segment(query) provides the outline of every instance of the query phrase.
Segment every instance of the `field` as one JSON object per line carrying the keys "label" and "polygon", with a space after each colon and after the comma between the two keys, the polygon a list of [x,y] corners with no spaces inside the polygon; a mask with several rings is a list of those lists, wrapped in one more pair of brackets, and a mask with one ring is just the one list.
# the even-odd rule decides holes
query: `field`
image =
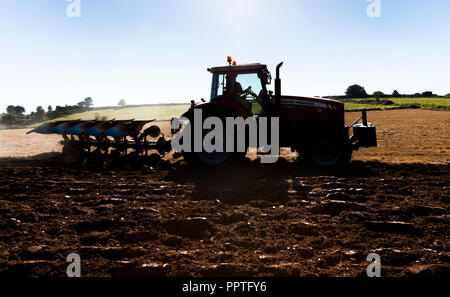
{"label": "field", "polygon": [[[169,120],[174,117],[180,117],[189,107],[189,105],[155,105],[147,106],[143,105],[138,107],[130,107],[93,110],[81,113],[77,113],[55,119],[56,120],[74,120],[79,119],[86,120],[90,120],[98,118],[125,120],[129,119],[142,120],[148,120],[152,119],[161,120]],[[37,126],[40,124],[36,124],[32,126]]]}
{"label": "field", "polygon": [[345,111],[353,111],[360,110],[363,108],[370,110],[380,110],[395,109],[414,108],[437,109],[443,109],[447,110],[450,109],[450,98],[381,98],[377,100],[376,98],[366,98],[362,99],[345,99]]}
{"label": "field", "polygon": [[[81,113],[77,113],[57,118],[51,121],[62,120],[73,120],[80,119],[84,120],[101,119],[111,119],[124,120],[128,119],[145,120],[155,119],[158,120],[169,120],[172,118],[181,116],[187,110],[190,105],[144,105],[136,107],[108,108],[104,108],[95,109]],[[407,109],[410,108],[435,109],[446,110],[450,109],[450,98],[384,98],[378,100],[375,98],[367,98],[363,99],[344,99],[345,111],[358,111],[362,109],[373,110]],[[36,123],[26,127],[35,127],[43,123]],[[391,101],[387,105],[387,101]]]}
{"label": "field", "polygon": [[[382,276],[450,275],[450,223],[448,182],[450,178],[450,111],[418,110],[369,111],[369,121],[377,125],[379,147],[357,151],[348,167],[325,170],[308,167],[295,162],[296,155],[284,149],[281,158],[277,164],[261,165],[251,153],[248,160],[221,168],[208,168],[191,166],[169,157],[166,161],[139,169],[108,171],[61,166],[59,136],[25,135],[26,130],[0,130],[0,276],[49,276],[65,277],[66,255],[76,252],[82,257],[82,276],[366,276],[367,255],[373,251],[381,256]],[[345,121],[350,122],[360,114],[348,112]],[[167,131],[169,123],[161,121],[162,128]]]}

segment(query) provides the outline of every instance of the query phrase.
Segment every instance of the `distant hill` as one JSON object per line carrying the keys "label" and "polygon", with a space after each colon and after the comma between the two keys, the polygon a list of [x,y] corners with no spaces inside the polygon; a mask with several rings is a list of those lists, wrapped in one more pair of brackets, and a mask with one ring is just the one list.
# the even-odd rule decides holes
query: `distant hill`
{"label": "distant hill", "polygon": [[[134,106],[116,107],[118,106],[111,107],[93,108],[88,111],[84,112],[71,114],[60,118],[53,119],[50,121],[65,120],[74,120],[79,119],[83,120],[102,119],[111,119],[124,120],[128,119],[143,120],[149,120],[153,119],[160,120],[169,120],[175,117],[179,117],[190,108],[190,104],[160,104],[154,105],[144,105]],[[32,125],[33,128],[43,123],[37,123]]]}

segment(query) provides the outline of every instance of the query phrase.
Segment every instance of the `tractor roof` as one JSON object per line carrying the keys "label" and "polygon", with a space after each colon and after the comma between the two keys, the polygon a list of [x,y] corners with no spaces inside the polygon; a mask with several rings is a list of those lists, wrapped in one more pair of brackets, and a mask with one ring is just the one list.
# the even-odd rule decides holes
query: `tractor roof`
{"label": "tractor roof", "polygon": [[263,64],[258,63],[255,63],[251,64],[246,64],[236,65],[222,66],[210,68],[208,68],[208,71],[212,73],[227,73],[231,72],[238,73],[249,73],[262,71],[265,72],[267,71],[267,66]]}

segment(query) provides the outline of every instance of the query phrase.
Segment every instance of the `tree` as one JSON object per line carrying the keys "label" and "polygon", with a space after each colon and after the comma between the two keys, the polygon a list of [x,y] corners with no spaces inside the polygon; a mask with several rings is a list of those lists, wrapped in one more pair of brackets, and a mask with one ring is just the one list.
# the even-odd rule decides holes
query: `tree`
{"label": "tree", "polygon": [[380,91],[377,91],[373,93],[373,97],[380,98],[378,97],[383,97],[386,95],[384,93]]}
{"label": "tree", "polygon": [[43,106],[38,106],[36,110],[36,111],[35,115],[36,119],[40,120],[44,117],[45,113],[45,110],[41,107]]}
{"label": "tree", "polygon": [[426,91],[422,93],[422,96],[425,97],[432,97],[433,95],[432,91]]}
{"label": "tree", "polygon": [[7,106],[7,113],[9,114],[13,114],[20,115],[24,113],[25,113],[25,111],[24,107],[20,106],[16,106],[11,105]]}
{"label": "tree", "polygon": [[449,93],[444,96],[446,97],[450,97],[450,93]]}
{"label": "tree", "polygon": [[93,104],[93,99],[90,97],[88,97],[84,99],[85,105],[86,108],[90,108]]}
{"label": "tree", "polygon": [[7,112],[7,114],[14,114],[15,112],[15,106],[11,105],[9,105],[6,110]]}
{"label": "tree", "polygon": [[125,99],[120,99],[118,103],[118,105],[123,107],[124,106],[126,105]]}
{"label": "tree", "polygon": [[21,106],[15,106],[15,114],[21,115],[21,114],[25,113],[25,108]]}
{"label": "tree", "polygon": [[350,98],[364,98],[368,96],[365,90],[362,86],[356,84],[348,87],[346,91],[346,96]]}
{"label": "tree", "polygon": [[78,107],[82,107],[88,109],[93,105],[93,101],[91,97],[87,97],[82,101],[78,102],[77,105]]}
{"label": "tree", "polygon": [[397,97],[401,96],[400,95],[398,91],[396,90],[394,90],[392,94],[392,96]]}
{"label": "tree", "polygon": [[52,112],[52,107],[50,104],[48,107],[48,112]]}

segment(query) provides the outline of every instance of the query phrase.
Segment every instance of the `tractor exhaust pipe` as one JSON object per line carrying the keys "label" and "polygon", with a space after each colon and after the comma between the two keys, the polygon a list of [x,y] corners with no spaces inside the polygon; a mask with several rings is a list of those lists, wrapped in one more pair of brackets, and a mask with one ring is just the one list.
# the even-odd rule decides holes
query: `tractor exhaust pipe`
{"label": "tractor exhaust pipe", "polygon": [[283,64],[283,62],[282,62],[277,65],[276,69],[275,88],[275,99],[276,111],[278,116],[281,110],[281,81],[279,72],[280,68]]}
{"label": "tractor exhaust pipe", "polygon": [[369,126],[368,125],[367,118],[367,114],[366,109],[362,109],[362,122],[365,127]]}

